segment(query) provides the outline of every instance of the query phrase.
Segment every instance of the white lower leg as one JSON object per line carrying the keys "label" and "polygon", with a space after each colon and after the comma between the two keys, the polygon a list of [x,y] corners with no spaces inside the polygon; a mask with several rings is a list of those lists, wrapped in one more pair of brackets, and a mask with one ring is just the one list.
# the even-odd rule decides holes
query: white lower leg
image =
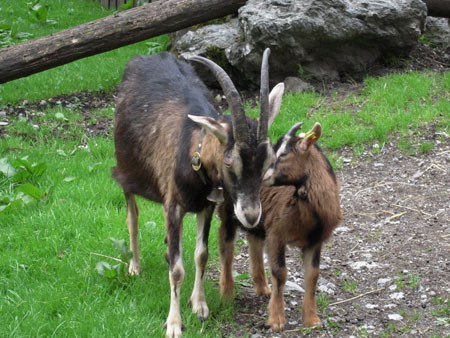
{"label": "white lower leg", "polygon": [[127,196],[127,222],[130,239],[130,248],[133,253],[133,257],[131,260],[129,267],[129,273],[132,275],[140,275],[140,257],[138,239],[138,211],[136,201],[134,195]]}
{"label": "white lower leg", "polygon": [[205,245],[204,233],[204,229],[206,218],[206,209],[197,215],[197,231],[195,255],[196,270],[194,287],[192,294],[190,298],[190,302],[192,306],[192,312],[197,314],[200,319],[207,319],[209,312],[204,292],[204,277],[205,269],[208,257],[208,251]]}
{"label": "white lower leg", "polygon": [[169,273],[169,277],[171,290],[171,294],[170,309],[168,317],[165,325],[167,330],[166,332],[166,336],[172,338],[177,338],[182,336],[182,322],[180,312],[180,297],[181,287],[183,282],[184,276],[184,268],[180,257],[177,262]]}

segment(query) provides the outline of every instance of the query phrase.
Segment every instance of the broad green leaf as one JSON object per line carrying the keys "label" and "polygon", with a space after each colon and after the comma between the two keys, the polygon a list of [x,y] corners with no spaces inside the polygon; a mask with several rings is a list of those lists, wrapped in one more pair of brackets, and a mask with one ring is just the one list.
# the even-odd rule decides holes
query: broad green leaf
{"label": "broad green leaf", "polygon": [[122,259],[126,262],[128,262],[133,256],[133,252],[129,250],[125,240],[115,240],[117,239],[111,237],[110,239],[113,246],[121,255]]}
{"label": "broad green leaf", "polygon": [[106,277],[111,279],[116,277],[118,275],[117,270],[113,269],[109,270],[105,270],[103,275]]}
{"label": "broad green leaf", "polygon": [[31,176],[30,172],[29,172],[24,169],[22,169],[16,173],[13,177],[13,181],[17,182],[21,182],[25,180],[27,178]]}
{"label": "broad green leaf", "polygon": [[11,165],[8,161],[7,158],[1,158],[0,161],[0,173],[8,177],[11,177],[15,175],[16,171]]}
{"label": "broad green leaf", "polygon": [[11,165],[17,169],[18,169],[22,168],[27,170],[29,173],[33,173],[33,170],[32,163],[28,161],[26,157],[25,157],[21,159],[17,159],[12,162]]}
{"label": "broad green leaf", "polygon": [[42,175],[44,173],[47,168],[47,164],[43,162],[39,162],[39,163],[33,165],[32,169],[33,171],[33,175],[34,177],[38,177]]}
{"label": "broad green leaf", "polygon": [[46,23],[48,14],[48,6],[41,6],[37,11],[37,17],[41,23]]}
{"label": "broad green leaf", "polygon": [[19,186],[17,189],[18,192],[22,192],[32,197],[37,200],[39,200],[45,197],[46,193],[42,191],[37,187],[31,184],[27,183]]}
{"label": "broad green leaf", "polygon": [[109,263],[102,261],[101,261],[96,264],[96,269],[100,275],[104,275],[105,271],[111,270],[111,265]]}

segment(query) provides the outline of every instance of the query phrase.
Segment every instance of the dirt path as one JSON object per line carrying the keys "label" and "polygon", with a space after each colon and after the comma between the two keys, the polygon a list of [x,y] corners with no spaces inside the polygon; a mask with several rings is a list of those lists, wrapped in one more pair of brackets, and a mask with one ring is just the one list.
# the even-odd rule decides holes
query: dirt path
{"label": "dirt path", "polygon": [[[285,294],[287,327],[283,334],[274,334],[266,327],[268,299],[255,297],[250,280],[240,286],[236,302],[239,307],[235,319],[238,324],[228,330],[236,336],[265,337],[298,337],[300,329],[310,337],[375,337],[446,337],[450,335],[449,303],[450,287],[450,137],[444,133],[428,133],[428,138],[434,145],[433,151],[417,156],[407,156],[399,150],[395,141],[384,145],[379,154],[374,156],[370,150],[359,157],[353,157],[351,150],[344,150],[341,154],[344,161],[342,169],[337,172],[341,182],[341,203],[345,219],[323,251],[318,289],[318,303],[322,310],[321,318],[324,328],[310,332],[304,329],[301,318],[301,305],[304,291],[295,291],[303,287],[303,272],[299,249],[290,249],[287,262],[289,272],[288,279],[290,286]],[[234,267],[239,274],[248,270],[247,246],[243,244]]]}

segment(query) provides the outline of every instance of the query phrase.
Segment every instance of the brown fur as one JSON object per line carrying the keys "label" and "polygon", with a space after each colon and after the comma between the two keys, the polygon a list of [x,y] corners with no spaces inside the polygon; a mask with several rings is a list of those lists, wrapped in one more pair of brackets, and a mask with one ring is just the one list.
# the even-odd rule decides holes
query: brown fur
{"label": "brown fur", "polygon": [[[178,60],[170,53],[165,52],[149,57],[138,56],[129,61],[125,70],[117,100],[114,137],[117,163],[112,175],[123,188],[127,204],[127,223],[130,236],[130,245],[134,255],[129,266],[129,273],[140,274],[140,263],[138,237],[138,211],[135,194],[163,204],[166,229],[167,250],[166,255],[169,265],[169,280],[171,288],[171,298],[170,309],[166,324],[167,329],[166,336],[181,337],[180,292],[184,277],[184,269],[182,259],[182,245],[183,217],[188,212],[197,213],[197,235],[195,255],[196,273],[194,287],[190,300],[192,311],[205,320],[209,312],[204,295],[204,272],[208,257],[208,235],[216,201],[222,199],[221,192],[234,200],[240,219],[250,227],[256,226],[261,215],[259,192],[264,173],[273,162],[273,151],[267,136],[268,120],[273,121],[280,108],[283,85],[277,87],[267,98],[271,104],[261,114],[260,119],[264,126],[246,116],[240,109],[240,99],[236,100],[237,93],[229,79],[219,72],[221,83],[228,91],[227,99],[234,109],[232,116],[222,115],[215,110],[212,97],[205,86],[187,63]],[[193,153],[200,150],[202,168],[198,173],[191,164]],[[197,57],[197,61],[211,65],[210,61]],[[268,72],[266,51],[264,72]],[[243,145],[234,140],[247,141]],[[226,153],[228,161],[223,164]]]}
{"label": "brown fur", "polygon": [[[268,255],[272,278],[273,289],[268,309],[270,314],[268,324],[275,331],[280,331],[284,329],[285,324],[283,290],[286,280],[287,270],[285,264],[285,249],[288,244],[302,248],[305,271],[305,294],[302,312],[305,326],[321,326],[316,310],[315,293],[319,270],[320,253],[323,242],[329,238],[335,228],[343,219],[340,207],[339,192],[339,183],[333,172],[329,163],[318,147],[313,144],[320,136],[321,127],[316,125],[317,139],[297,137],[290,141],[291,148],[277,160],[272,178],[278,184],[294,184],[262,188],[261,199],[263,214],[260,232],[249,232],[247,236],[249,244],[251,263],[251,272],[258,295],[267,295],[271,293],[267,281],[264,268],[262,247],[265,246]],[[222,265],[222,272],[221,281],[229,283],[231,267],[230,257],[225,257],[229,266]],[[220,247],[229,246],[229,242],[225,241],[225,236],[220,235]],[[225,294],[230,295],[231,285],[224,285],[220,284]],[[228,217],[223,207],[218,210],[223,221]],[[228,248],[227,253],[232,252],[232,248]]]}

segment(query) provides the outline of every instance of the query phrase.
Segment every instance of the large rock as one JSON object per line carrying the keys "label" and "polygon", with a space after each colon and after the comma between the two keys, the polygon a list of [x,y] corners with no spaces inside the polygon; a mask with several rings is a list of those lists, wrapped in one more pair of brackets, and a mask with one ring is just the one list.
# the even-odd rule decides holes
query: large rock
{"label": "large rock", "polygon": [[308,76],[319,80],[339,79],[342,74],[348,73],[363,72],[378,59],[385,56],[404,56],[416,45],[425,21],[427,10],[423,0],[250,0],[239,11],[238,19],[222,25],[207,26],[188,33],[175,43],[177,52],[182,56],[214,54],[214,59],[226,67],[233,66],[233,75],[240,83],[247,82],[255,84],[259,83],[259,71],[262,52],[267,46],[273,50],[270,59],[271,70],[270,74],[272,82],[282,81],[286,76]]}
{"label": "large rock", "polygon": [[450,19],[444,18],[427,17],[425,25],[424,38],[425,36],[425,42],[429,43],[433,46],[437,46],[446,49],[450,49]]}

